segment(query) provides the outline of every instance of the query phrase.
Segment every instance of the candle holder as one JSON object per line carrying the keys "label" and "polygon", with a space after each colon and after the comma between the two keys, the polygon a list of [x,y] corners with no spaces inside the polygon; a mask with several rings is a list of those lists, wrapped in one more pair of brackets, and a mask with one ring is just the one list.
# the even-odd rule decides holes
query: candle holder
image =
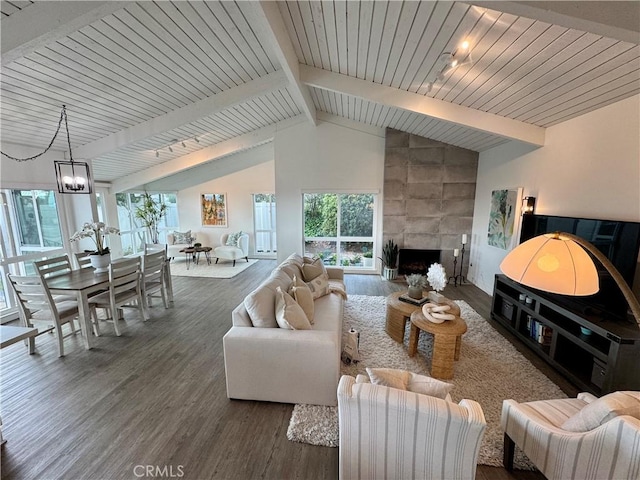
{"label": "candle holder", "polygon": [[458,275],[456,275],[457,263],[457,257],[454,253],[453,266],[453,275],[448,278],[447,282],[448,284],[452,282],[450,281],[453,280],[454,284],[454,286],[457,286],[457,279]]}

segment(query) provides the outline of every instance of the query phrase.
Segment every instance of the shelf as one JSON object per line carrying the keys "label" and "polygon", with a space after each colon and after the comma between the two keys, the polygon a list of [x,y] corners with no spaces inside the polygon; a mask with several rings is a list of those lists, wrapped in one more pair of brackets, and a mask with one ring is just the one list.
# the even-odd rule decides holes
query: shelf
{"label": "shelf", "polygon": [[[532,290],[509,279],[503,275],[496,275],[491,316],[542,358],[579,388],[597,395],[608,393],[616,390],[640,390],[640,363],[635,360],[640,357],[640,332],[618,326],[613,333],[602,326],[613,322],[593,323],[593,318],[580,315],[555,304],[536,290]],[[546,338],[544,343],[540,343],[537,336],[532,338],[531,327],[532,323],[538,335],[544,333]],[[534,301],[530,304],[519,301],[523,294]],[[590,336],[583,334],[580,328],[588,328],[591,332]],[[630,333],[623,337],[616,336],[622,331]]]}

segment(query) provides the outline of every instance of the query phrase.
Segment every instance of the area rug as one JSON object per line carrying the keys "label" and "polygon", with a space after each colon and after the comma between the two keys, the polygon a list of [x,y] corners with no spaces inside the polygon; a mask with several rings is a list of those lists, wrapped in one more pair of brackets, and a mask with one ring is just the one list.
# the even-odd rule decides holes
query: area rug
{"label": "area rug", "polygon": [[[503,432],[499,424],[503,399],[513,399],[519,402],[567,397],[559,387],[538,370],[525,358],[484,319],[464,301],[457,301],[469,330],[463,335],[460,360],[455,363],[453,379],[448,381],[455,385],[451,393],[455,403],[465,398],[477,401],[482,407],[487,423],[487,427],[480,450],[478,464],[502,467],[503,447]],[[366,367],[395,368],[429,375],[432,344],[432,336],[424,333],[420,335],[417,355],[412,358],[407,355],[409,328],[406,328],[404,345],[394,341],[385,333],[386,297],[350,295],[345,305],[343,331],[353,327],[360,332],[360,352],[363,359],[357,364],[341,365],[341,374],[355,376],[360,373],[366,374]],[[339,441],[337,407],[306,405],[295,405],[287,433],[289,440],[325,446],[337,447]],[[531,470],[535,468],[520,451],[516,448],[515,468]]]}
{"label": "area rug", "polygon": [[235,276],[249,268],[259,261],[256,259],[249,259],[249,263],[244,259],[236,261],[235,267],[232,261],[220,261],[217,265],[214,258],[209,266],[202,256],[198,265],[191,263],[188,270],[185,259],[178,259],[172,260],[170,267],[172,276],[199,277],[218,278],[227,279]]}

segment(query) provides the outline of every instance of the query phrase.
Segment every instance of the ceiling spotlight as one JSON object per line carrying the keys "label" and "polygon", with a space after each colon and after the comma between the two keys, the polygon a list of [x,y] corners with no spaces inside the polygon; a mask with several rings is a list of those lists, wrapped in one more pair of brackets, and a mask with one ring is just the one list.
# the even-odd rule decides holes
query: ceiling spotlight
{"label": "ceiling spotlight", "polygon": [[200,143],[199,139],[196,137],[194,137],[194,139],[196,143]]}
{"label": "ceiling spotlight", "polygon": [[464,51],[468,50],[470,45],[468,41],[464,41],[460,46],[460,50],[461,49]]}
{"label": "ceiling spotlight", "polygon": [[156,149],[155,154],[156,158],[160,157],[159,156],[159,153]]}
{"label": "ceiling spotlight", "polygon": [[168,148],[171,153],[173,153],[173,150],[171,146],[168,147]]}
{"label": "ceiling spotlight", "polygon": [[186,145],[184,141],[182,141],[181,144],[183,148],[186,148]]}

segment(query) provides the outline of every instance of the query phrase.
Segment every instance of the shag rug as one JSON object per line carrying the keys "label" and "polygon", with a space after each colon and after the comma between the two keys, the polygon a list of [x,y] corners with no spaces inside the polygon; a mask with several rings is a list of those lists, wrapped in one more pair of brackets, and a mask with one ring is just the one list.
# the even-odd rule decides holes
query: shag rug
{"label": "shag rug", "polygon": [[[447,381],[455,385],[450,395],[456,403],[465,398],[477,401],[483,409],[487,424],[479,454],[478,464],[502,467],[503,447],[503,432],[499,424],[503,399],[513,399],[519,402],[567,397],[562,390],[538,370],[484,319],[464,301],[456,301],[469,329],[462,337],[460,360],[455,362],[453,379]],[[397,368],[428,375],[430,371],[432,336],[423,332],[420,336],[417,355],[412,358],[407,355],[409,324],[405,330],[405,341],[402,345],[391,339],[385,332],[386,298],[381,296],[349,295],[344,311],[343,334],[353,327],[360,332],[360,352],[362,360],[358,364],[341,365],[341,374],[348,375],[366,374],[366,368]],[[289,440],[316,445],[337,447],[339,440],[337,407],[297,404],[294,409],[287,432]],[[531,470],[535,468],[516,447],[515,468]]]}
{"label": "shag rug", "polygon": [[235,276],[249,268],[257,262],[257,259],[249,259],[249,262],[243,259],[237,260],[234,267],[232,261],[225,260],[221,260],[216,264],[213,257],[210,265],[208,265],[202,253],[198,264],[190,263],[189,270],[185,259],[176,257],[170,264],[171,272],[171,276],[202,277],[227,279]]}

